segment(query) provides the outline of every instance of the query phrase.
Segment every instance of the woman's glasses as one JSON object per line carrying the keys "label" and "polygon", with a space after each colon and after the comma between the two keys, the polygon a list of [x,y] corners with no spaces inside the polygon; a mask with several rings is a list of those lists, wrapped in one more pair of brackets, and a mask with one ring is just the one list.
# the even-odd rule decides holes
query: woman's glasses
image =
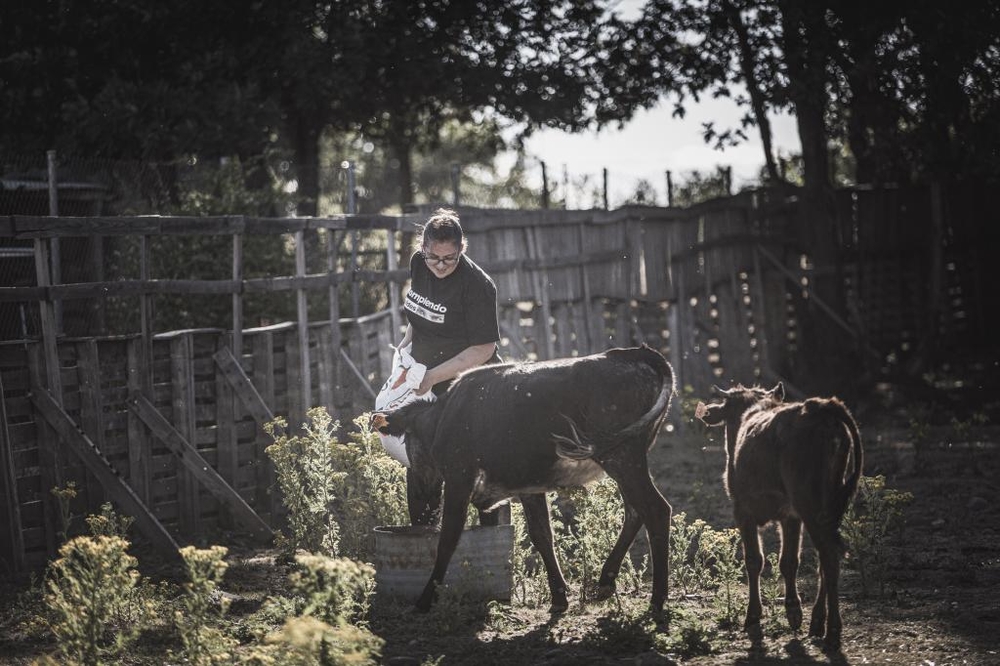
{"label": "woman's glasses", "polygon": [[454,264],[460,259],[460,253],[457,253],[441,257],[425,252],[425,262],[430,265],[436,265],[438,264],[446,266]]}

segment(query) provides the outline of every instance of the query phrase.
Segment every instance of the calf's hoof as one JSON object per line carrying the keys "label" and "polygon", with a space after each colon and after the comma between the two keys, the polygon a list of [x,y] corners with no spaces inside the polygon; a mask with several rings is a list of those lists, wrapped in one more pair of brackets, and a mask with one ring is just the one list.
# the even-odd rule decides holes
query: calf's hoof
{"label": "calf's hoof", "polygon": [[813,617],[810,623],[809,635],[818,638],[823,638],[825,633],[825,618],[819,618]]}
{"label": "calf's hoof", "polygon": [[803,616],[801,605],[791,604],[785,606],[786,618],[791,629],[797,632],[801,627]]}
{"label": "calf's hoof", "polygon": [[552,592],[552,600],[549,610],[550,614],[560,614],[568,610],[569,606],[568,598],[565,589]]}
{"label": "calf's hoof", "polygon": [[428,612],[436,599],[436,590],[432,587],[427,588],[417,600],[415,604],[416,610],[423,613]]}
{"label": "calf's hoof", "polygon": [[743,629],[744,631],[753,642],[760,642],[763,638],[763,630],[760,618],[748,618],[745,621]]}
{"label": "calf's hoof", "polygon": [[828,631],[823,641],[823,648],[825,652],[832,653],[839,652],[841,647],[841,636],[839,631]]}

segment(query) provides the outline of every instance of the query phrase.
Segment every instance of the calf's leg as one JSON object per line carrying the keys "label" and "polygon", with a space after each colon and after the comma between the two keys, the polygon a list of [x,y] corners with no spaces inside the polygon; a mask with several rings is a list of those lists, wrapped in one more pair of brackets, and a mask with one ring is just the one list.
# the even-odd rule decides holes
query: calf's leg
{"label": "calf's leg", "polygon": [[785,597],[784,602],[786,615],[789,625],[794,631],[798,631],[801,626],[802,618],[802,611],[801,600],[797,590],[797,571],[799,564],[801,545],[802,524],[799,518],[787,518],[781,521],[781,540],[780,569],[784,582]]}
{"label": "calf's leg", "polygon": [[450,480],[445,484],[444,501],[440,531],[435,562],[429,581],[415,604],[420,611],[428,611],[436,597],[436,589],[443,581],[451,558],[462,534],[467,509],[470,502],[472,483],[466,479]]}
{"label": "calf's leg", "polygon": [[411,525],[432,525],[436,522],[437,514],[441,501],[442,481],[440,476],[433,468],[412,466],[406,469],[407,495],[407,506]]}
{"label": "calf's leg", "polygon": [[760,595],[760,578],[764,561],[759,534],[756,523],[752,518],[742,518],[737,520],[738,526],[743,541],[745,566],[748,580],[749,596],[744,628],[748,633],[759,635],[762,613],[762,605]]}
{"label": "calf's leg", "polygon": [[631,505],[624,502],[624,519],[620,534],[608,557],[603,566],[599,580],[598,600],[606,599],[612,596],[616,589],[616,580],[625,557],[635,539],[642,524],[639,514]]}
{"label": "calf's leg", "polygon": [[568,609],[567,585],[554,551],[553,539],[548,504],[544,493],[524,495],[520,497],[525,517],[529,538],[541,557],[545,567],[552,601],[549,612],[562,612]]}
{"label": "calf's leg", "polygon": [[[840,553],[835,542],[827,544],[822,548],[818,548],[823,585],[826,599],[826,624],[824,640],[824,646],[830,650],[838,650],[841,644],[842,622],[839,606],[839,581]],[[816,635],[823,635],[821,624]]]}
{"label": "calf's leg", "polygon": [[668,557],[671,508],[669,504],[656,488],[649,474],[645,453],[649,447],[642,444],[627,443],[616,452],[616,458],[602,463],[606,471],[617,483],[625,503],[635,509],[646,528],[653,571],[653,584],[651,600],[651,608],[658,613],[662,611],[668,595]]}

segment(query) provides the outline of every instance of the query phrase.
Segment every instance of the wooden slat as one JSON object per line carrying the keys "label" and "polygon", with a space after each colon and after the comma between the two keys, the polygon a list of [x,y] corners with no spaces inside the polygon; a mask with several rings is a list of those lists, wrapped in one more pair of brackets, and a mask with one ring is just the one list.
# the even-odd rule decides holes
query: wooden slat
{"label": "wooden slat", "polygon": [[274,416],[272,411],[267,405],[253,384],[243,371],[229,349],[224,347],[220,349],[213,357],[220,370],[235,394],[254,419],[261,425],[273,420]]}
{"label": "wooden slat", "polygon": [[3,558],[10,563],[14,573],[19,574],[25,571],[23,528],[21,520],[20,500],[18,496],[12,445],[9,433],[7,414],[5,406],[3,376],[0,372],[0,475],[0,500],[7,527],[4,534]]}
{"label": "wooden slat", "polygon": [[167,556],[177,556],[177,545],[173,538],[150,512],[144,504],[103,457],[91,441],[57,403],[49,391],[41,386],[33,388],[32,401],[45,420],[58,434],[61,439],[70,449],[99,480],[107,493],[123,511],[134,518],[137,528],[156,546]]}
{"label": "wooden slat", "polygon": [[[79,388],[81,403],[80,424],[84,432],[100,451],[108,452],[105,445],[103,414],[104,409],[101,391],[101,374],[97,340],[91,339],[77,344],[77,364],[79,375]],[[88,475],[85,487],[87,511],[94,511],[99,505],[102,498],[99,492],[99,485],[92,487],[94,479]]]}
{"label": "wooden slat", "polygon": [[227,482],[208,463],[188,440],[165,419],[147,399],[137,395],[129,404],[129,408],[135,411],[154,435],[170,449],[189,472],[220,502],[224,504],[232,511],[234,518],[251,531],[257,537],[266,540],[273,538],[272,530]]}
{"label": "wooden slat", "polygon": [[[129,409],[128,416],[128,447],[129,483],[143,502],[149,504],[149,483],[150,479],[152,450],[146,430],[137,416]],[[153,391],[151,370],[147,363],[148,355],[145,350],[146,340],[138,336],[127,343],[128,367],[128,389],[130,395],[144,395],[151,398]]]}
{"label": "wooden slat", "polygon": [[[342,348],[342,338],[339,320],[340,316],[339,294],[337,284],[332,282],[328,290],[329,324],[331,345],[332,379],[333,384],[332,388],[331,405],[339,406],[343,382],[341,361],[339,352]],[[327,272],[332,275],[337,273],[337,248],[339,244],[339,238],[343,237],[343,233],[335,234],[331,232],[327,250]]]}
{"label": "wooden slat", "polygon": [[[58,508],[51,493],[51,489],[63,486],[63,469],[62,458],[59,454],[57,435],[45,419],[39,420],[33,412],[37,424],[36,428],[39,474],[42,487],[39,491],[44,509],[44,525],[48,555],[54,556],[58,547],[56,536],[59,529]],[[43,346],[35,344],[28,348],[30,381],[32,387],[43,387],[47,384],[45,373],[46,364]],[[37,407],[32,411],[37,413]]]}
{"label": "wooden slat", "polygon": [[[193,353],[191,334],[185,334],[170,340],[171,374],[171,398],[172,419],[181,435],[186,439],[192,438],[195,431],[195,422],[193,374],[191,370],[191,360]],[[192,472],[184,465],[179,465],[177,469],[178,485],[178,501],[180,508],[180,522],[181,530],[188,534],[196,534],[200,528],[200,512],[199,489]]]}
{"label": "wooden slat", "polygon": [[[215,438],[218,457],[216,462],[220,474],[231,486],[236,487],[235,481],[239,465],[238,458],[238,445],[235,426],[238,411],[234,394],[222,370],[218,367],[215,373]],[[217,355],[221,353],[226,353],[236,366],[236,362],[231,353],[225,336],[220,336],[217,341],[218,347]],[[223,522],[228,525],[231,516],[227,515]]]}
{"label": "wooden slat", "polygon": [[[253,341],[254,371],[253,378],[253,386],[259,394],[265,406],[275,404],[274,359],[274,331],[265,330],[255,334]],[[270,438],[263,429],[263,422],[256,415],[257,431],[255,439],[256,451],[256,458],[259,462],[257,469],[258,497],[262,500],[257,506],[264,505],[273,521],[280,508],[276,483],[276,476],[273,464],[265,450],[270,443]]]}
{"label": "wooden slat", "polygon": [[[299,394],[301,398],[301,408],[302,416],[312,405],[309,336],[309,325],[307,295],[305,289],[298,289],[296,293],[297,328],[297,337],[299,353]],[[295,255],[296,277],[302,278],[305,274],[306,266],[304,233],[300,231],[295,234]]]}

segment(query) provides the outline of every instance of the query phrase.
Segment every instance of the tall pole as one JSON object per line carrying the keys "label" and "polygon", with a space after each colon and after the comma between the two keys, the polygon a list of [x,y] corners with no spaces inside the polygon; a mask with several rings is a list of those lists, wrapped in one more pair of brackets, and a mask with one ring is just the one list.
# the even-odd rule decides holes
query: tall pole
{"label": "tall pole", "polygon": [[607,167],[602,169],[603,191],[603,206],[605,210],[609,210],[608,187],[608,171]]}
{"label": "tall pole", "polygon": [[[57,157],[55,150],[48,150],[46,154],[47,160],[49,216],[54,217],[59,217],[58,202]],[[51,262],[51,284],[61,284],[61,256],[60,241],[59,237],[53,237],[50,244]],[[62,300],[55,300],[53,306],[56,332],[61,333],[63,329]]]}
{"label": "tall pole", "polygon": [[542,180],[542,199],[541,203],[543,209],[549,209],[549,188],[546,163],[541,160]]}
{"label": "tall pole", "polygon": [[[360,285],[352,279],[357,270],[359,234],[357,230],[351,230],[351,270],[352,280],[351,284],[352,306],[352,317],[356,319],[359,315],[360,305]],[[347,170],[347,213],[353,215],[357,213],[356,192],[356,169],[354,161],[344,161],[341,166]]]}
{"label": "tall pole", "polygon": [[666,173],[667,195],[667,206],[669,207],[673,206],[673,187],[672,174],[671,170],[667,170]]}
{"label": "tall pole", "polygon": [[563,172],[563,208],[565,211],[568,207],[569,183],[568,168],[566,164],[564,163],[562,168]]}
{"label": "tall pole", "polygon": [[450,171],[453,196],[453,207],[458,208],[460,201],[460,166],[458,162],[452,162]]}

